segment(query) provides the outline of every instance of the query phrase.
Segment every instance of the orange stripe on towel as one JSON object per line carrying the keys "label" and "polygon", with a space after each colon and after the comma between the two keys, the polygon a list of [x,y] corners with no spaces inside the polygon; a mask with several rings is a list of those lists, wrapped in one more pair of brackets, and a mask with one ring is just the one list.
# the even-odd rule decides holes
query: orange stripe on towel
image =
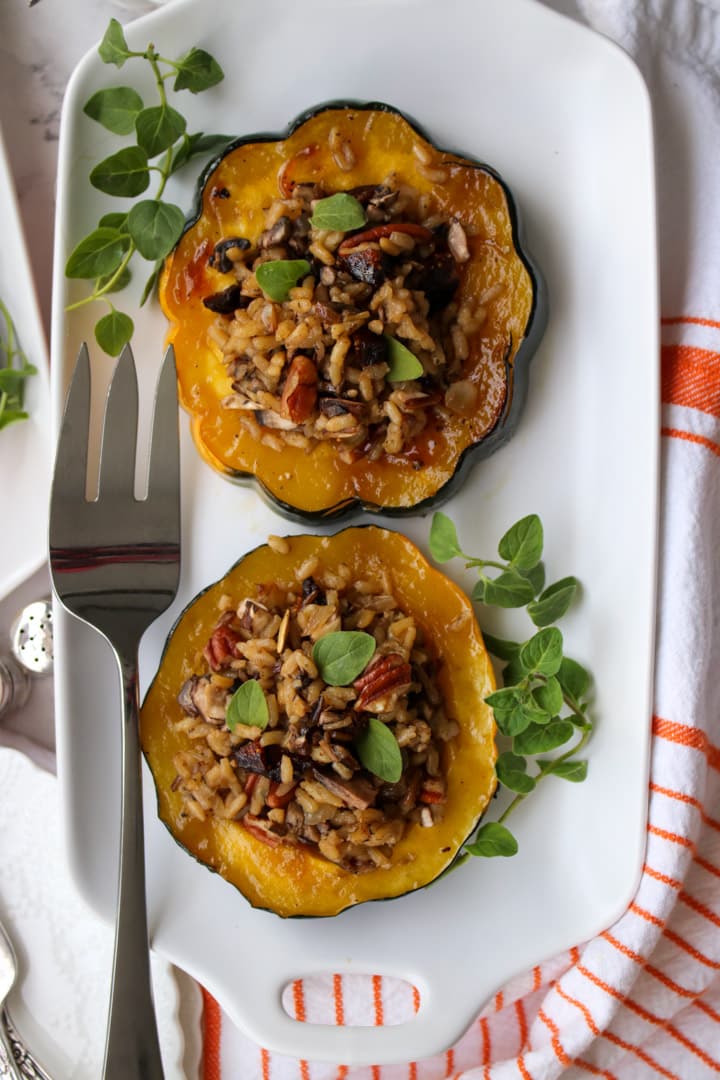
{"label": "orange stripe on towel", "polygon": [[201,987],[203,1003],[203,1051],[202,1074],[203,1080],[220,1080],[221,1076],[220,1051],[222,1016],[218,1003],[210,993]]}
{"label": "orange stripe on towel", "polygon": [[540,1008],[538,1015],[539,1019],[546,1025],[551,1035],[551,1044],[556,1057],[563,1067],[567,1068],[571,1063],[560,1041],[560,1033],[557,1024]]}
{"label": "orange stripe on towel", "polygon": [[720,771],[720,749],[711,744],[706,735],[702,730],[659,717],[654,715],[652,730],[653,734],[665,740],[697,750],[706,755],[709,765]]}
{"label": "orange stripe on towel", "polygon": [[[604,991],[620,1001],[629,1009],[648,1023],[665,1031],[673,1038],[710,1067],[718,1067],[718,1062],[713,1059],[690,1039],[667,1021],[658,1016],[631,999],[625,996],[615,988],[604,982],[597,976],[582,965],[578,965],[578,970],[587,978]],[[639,1047],[634,1047],[635,1052],[639,1052]],[[608,1038],[610,1033],[604,1032]],[[657,1067],[656,1063],[652,1064]]]}
{"label": "orange stripe on towel", "polygon": [[709,439],[703,436],[673,428],[662,427],[661,434],[666,437],[676,438],[682,440],[690,442],[703,447],[715,455],[720,457],[720,445]]}
{"label": "orange stripe on towel", "polygon": [[[301,1022],[306,1022],[306,1013],[303,979],[296,979],[293,983],[292,991],[293,1001],[296,1019]],[[301,1080],[310,1080],[308,1061],[301,1059],[299,1063],[300,1074]]]}
{"label": "orange stripe on towel", "polygon": [[700,325],[712,328],[716,328],[720,329],[720,322],[700,317],[685,315],[683,316],[665,317],[661,318],[661,325],[691,324]]}
{"label": "orange stripe on towel", "polygon": [[521,997],[515,1001],[515,1007],[518,1023],[521,1051],[526,1048],[528,1040],[528,1029],[524,1006]]}
{"label": "orange stripe on towel", "polygon": [[382,992],[382,976],[374,975],[372,978],[373,996],[374,1012],[374,1021],[376,1026],[382,1026],[384,1022],[384,1014]]}
{"label": "orange stripe on towel", "polygon": [[594,1075],[600,1076],[605,1078],[605,1080],[617,1080],[614,1074],[580,1058],[576,1058],[573,1063]]}
{"label": "orange stripe on towel", "polygon": [[714,351],[685,345],[669,345],[661,347],[661,360],[662,368],[661,391],[662,401],[670,404],[693,408],[714,416],[720,416],[720,354]]}
{"label": "orange stripe on towel", "polygon": [[343,1026],[345,1022],[344,1015],[344,1005],[342,975],[338,974],[333,974],[333,993],[334,999],[335,1021],[336,1025]]}
{"label": "orange stripe on towel", "polygon": [[686,837],[657,827],[649,824],[646,829],[650,834],[685,847],[689,849],[694,849],[694,844]]}

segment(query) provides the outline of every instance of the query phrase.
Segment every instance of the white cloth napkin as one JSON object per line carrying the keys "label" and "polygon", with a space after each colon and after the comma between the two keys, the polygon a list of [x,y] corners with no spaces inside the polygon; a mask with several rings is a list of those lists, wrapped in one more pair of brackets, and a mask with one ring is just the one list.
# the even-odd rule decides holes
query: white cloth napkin
{"label": "white cloth napkin", "polygon": [[[661,254],[663,413],[661,551],[655,701],[651,770],[647,854],[639,889],[626,914],[606,932],[505,986],[454,1048],[430,1060],[397,1066],[350,1068],[283,1059],[251,1043],[226,1020],[210,997],[206,998],[205,1080],[438,1080],[445,1077],[491,1080],[602,1076],[610,1080],[633,1080],[661,1076],[673,1080],[702,1080],[720,1073],[720,653],[717,626],[720,597],[720,206],[720,17],[718,5],[691,0],[578,0],[581,18],[619,43],[637,59],[651,90],[656,126]],[[298,984],[294,998],[302,1016],[343,1023],[355,1009],[385,1023],[409,1002],[382,979],[351,986],[331,978],[315,985]]]}
{"label": "white cloth napkin", "polygon": [[[0,746],[0,863],[0,919],[14,942],[20,967],[17,985],[8,999],[13,1021],[30,1050],[56,1080],[95,1080],[101,1075],[112,961],[113,929],[88,909],[78,894],[65,860],[61,832],[60,795],[56,778],[15,750]],[[153,955],[153,984],[166,1080],[196,1076],[200,1051],[200,1003],[198,991],[185,976],[179,984],[174,967]],[[0,1054],[0,1076],[6,1076]]]}

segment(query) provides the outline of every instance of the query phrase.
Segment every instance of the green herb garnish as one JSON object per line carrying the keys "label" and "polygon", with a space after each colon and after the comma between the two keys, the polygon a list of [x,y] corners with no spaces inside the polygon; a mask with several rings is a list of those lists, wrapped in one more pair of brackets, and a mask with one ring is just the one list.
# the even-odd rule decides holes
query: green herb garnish
{"label": "green herb garnish", "polygon": [[310,223],[316,229],[329,231],[346,232],[362,227],[367,221],[366,213],[360,202],[352,195],[341,192],[326,198],[319,200],[315,203]]}
{"label": "green herb garnish", "polygon": [[402,775],[403,764],[401,751],[395,736],[388,726],[380,720],[371,716],[366,726],[354,741],[354,748],[360,761],[364,768],[388,783],[396,783]]}
{"label": "green herb garnish", "polygon": [[[459,557],[478,572],[479,579],[472,592],[473,601],[501,607],[524,607],[533,623],[540,629],[525,642],[516,642],[483,634],[487,649],[505,664],[502,675],[504,685],[485,699],[493,710],[498,729],[509,741],[509,748],[500,754],[495,765],[499,783],[516,794],[497,821],[484,824],[463,850],[467,854],[486,857],[515,855],[518,843],[503,823],[547,775],[553,775],[572,782],[581,782],[587,777],[587,761],[577,757],[592,735],[593,724],[587,713],[592,676],[580,663],[564,655],[563,633],[552,624],[565,614],[575,597],[579,583],[575,577],[565,577],[545,588],[542,560],[544,537],[540,517],[530,514],[513,525],[503,536],[498,546],[499,559],[480,559],[469,556],[461,549],[454,523],[439,511],[433,518],[428,546],[434,559],[440,564]],[[536,757],[573,742],[571,747],[554,759]],[[487,570],[499,571],[492,577]]]}
{"label": "green herb garnish", "polygon": [[310,265],[306,259],[288,260],[278,260],[268,261],[260,265],[255,273],[256,280],[267,297],[272,301],[279,302],[286,300],[291,289],[295,287],[299,279],[307,275],[311,269]]}
{"label": "green herb garnish", "polygon": [[350,684],[366,667],[376,648],[376,641],[372,635],[359,631],[338,631],[325,635],[317,640],[313,647],[312,656],[321,677],[326,684],[336,686],[345,686]]}
{"label": "green herb garnish", "polygon": [[423,366],[415,355],[397,339],[389,335],[384,335],[388,350],[387,361],[390,370],[387,375],[388,381],[395,382],[413,380],[424,374]]}
{"label": "green herb garnish", "polygon": [[268,723],[269,715],[267,701],[264,693],[258,682],[250,678],[235,691],[226,709],[226,725],[233,732],[238,724],[265,729]]}
{"label": "green herb garnish", "polygon": [[6,305],[0,299],[0,314],[5,324],[0,336],[0,430],[14,422],[27,419],[29,414],[23,408],[26,378],[37,373],[37,368],[28,362],[27,357],[18,344],[14,323]]}
{"label": "green herb garnish", "polygon": [[[151,66],[160,102],[147,108],[139,92],[128,86],[111,87],[95,92],[83,108],[86,115],[116,135],[126,136],[134,133],[136,144],[120,149],[95,166],[89,175],[92,186],[111,196],[136,198],[149,188],[153,172],[160,177],[153,197],[135,204],[128,213],[104,214],[97,227],[78,243],[67,260],[65,276],[93,282],[91,294],[68,306],[68,311],[104,299],[111,311],[96,323],[95,336],[102,350],[116,357],[134,333],[133,319],[116,309],[109,296],[127,285],[130,279],[130,263],[135,253],[156,264],[143,290],[141,306],[154,291],[163,260],[179,240],[186,216],[179,207],[162,199],[168,179],[194,157],[211,153],[228,144],[229,136],[187,132],[185,117],[168,103],[166,81],[174,77],[173,91],[189,90],[194,95],[221,82],[224,73],[212,56],[203,50],[194,48],[177,61],[162,57],[151,43],[144,52],[129,49],[121,25],[116,19],[111,19],[98,51],[103,62],[121,67],[130,59],[144,59]],[[152,161],[162,154],[160,162]]]}

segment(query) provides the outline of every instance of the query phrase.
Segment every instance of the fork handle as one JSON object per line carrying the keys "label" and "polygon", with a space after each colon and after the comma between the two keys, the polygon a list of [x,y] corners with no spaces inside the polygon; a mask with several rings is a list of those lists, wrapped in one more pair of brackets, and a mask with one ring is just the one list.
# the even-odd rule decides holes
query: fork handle
{"label": "fork handle", "polygon": [[138,723],[138,684],[137,655],[135,650],[131,658],[125,658],[116,652],[120,668],[123,699],[122,735],[122,782],[121,829],[118,895],[112,983],[103,1080],[163,1080],[163,1070],[152,995],[150,960],[147,923],[140,745]]}

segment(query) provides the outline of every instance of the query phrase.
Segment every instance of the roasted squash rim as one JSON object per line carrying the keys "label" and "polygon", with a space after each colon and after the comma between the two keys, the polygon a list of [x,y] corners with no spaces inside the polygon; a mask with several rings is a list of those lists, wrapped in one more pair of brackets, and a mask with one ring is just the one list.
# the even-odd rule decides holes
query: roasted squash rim
{"label": "roasted squash rim", "polygon": [[[372,897],[344,906],[331,915],[304,913],[282,914],[265,905],[253,902],[238,884],[224,875],[221,870],[205,861],[179,838],[162,812],[160,787],[156,780],[142,736],[142,722],[140,722],[141,750],[152,780],[155,797],[154,804],[158,818],[176,845],[202,869],[216,875],[238,893],[255,910],[265,911],[284,919],[304,919],[335,918],[352,909],[369,903],[388,902],[425,890],[446,876],[465,861],[463,848],[477,830],[490,807],[497,788],[496,778],[487,792],[486,804],[474,819],[465,839],[459,843],[449,863],[427,882],[408,891],[393,895]],[[165,636],[162,650],[153,675],[143,696],[140,708],[140,721],[149,696],[159,676],[171,642],[180,624],[197,602],[211,590],[222,583],[246,559],[269,544],[265,541],[247,550],[220,576],[196,592],[183,606]],[[299,537],[308,537],[319,541],[330,540],[348,531],[375,530],[390,532],[415,549],[430,571],[446,580],[453,590],[462,595],[472,610],[471,601],[462,588],[431,562],[416,542],[398,529],[390,529],[380,523],[370,522],[365,524],[347,525],[329,534],[307,533],[292,534],[287,537],[290,541]],[[492,760],[493,772],[498,753],[496,738],[497,729],[493,722]],[[488,663],[493,685],[495,681],[493,666],[487,653]],[[478,624],[478,630],[482,639],[482,631]]]}
{"label": "roasted squash rim", "polygon": [[[450,498],[464,482],[466,474],[476,462],[490,456],[511,438],[526,401],[529,383],[529,366],[546,328],[549,312],[547,286],[541,271],[526,245],[524,222],[513,193],[496,169],[461,151],[439,146],[419,122],[403,110],[384,102],[338,98],[307,108],[293,119],[283,131],[252,133],[236,137],[204,167],[197,181],[193,208],[186,219],[182,236],[199,221],[203,212],[203,193],[211,175],[226,156],[246,144],[280,142],[286,140],[305,123],[330,110],[380,111],[397,115],[439,153],[464,158],[468,166],[488,173],[502,188],[507,205],[514,251],[528,273],[532,288],[532,301],[522,341],[517,350],[512,365],[506,362],[507,393],[504,406],[492,427],[480,441],[470,444],[460,453],[454,472],[439,489],[411,506],[383,506],[356,496],[350,496],[322,510],[305,510],[286,502],[268,488],[261,476],[252,472],[231,468],[214,457],[212,466],[227,479],[241,486],[257,486],[259,494],[270,507],[280,512],[284,518],[304,524],[331,522],[336,523],[364,512],[390,518],[406,518],[415,514],[423,514]],[[212,456],[206,447],[203,452],[206,457]],[[191,426],[196,418],[190,413]]]}

